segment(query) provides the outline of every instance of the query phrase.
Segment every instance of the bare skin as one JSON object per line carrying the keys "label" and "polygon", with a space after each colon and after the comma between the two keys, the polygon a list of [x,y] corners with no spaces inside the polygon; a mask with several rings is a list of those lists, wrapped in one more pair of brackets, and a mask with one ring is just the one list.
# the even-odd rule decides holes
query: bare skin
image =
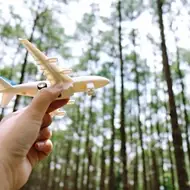
{"label": "bare skin", "polygon": [[48,128],[52,121],[51,117],[49,113],[64,105],[68,102],[68,99],[54,101],[59,95],[63,90],[61,85],[57,85],[46,89],[41,90],[37,95],[32,101],[31,104],[22,110],[13,113],[9,115],[2,120],[0,124],[0,178],[1,190],[16,190],[21,188],[27,181],[30,175],[33,168],[37,163],[45,158],[49,155],[53,148],[51,140],[50,141],[51,133]]}

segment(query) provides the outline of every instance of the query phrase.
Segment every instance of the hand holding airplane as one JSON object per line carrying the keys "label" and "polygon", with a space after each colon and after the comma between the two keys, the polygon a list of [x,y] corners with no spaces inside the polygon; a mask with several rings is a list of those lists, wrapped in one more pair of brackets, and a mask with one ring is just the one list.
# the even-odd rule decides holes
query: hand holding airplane
{"label": "hand holding airplane", "polygon": [[[6,78],[0,77],[0,93],[3,93],[1,104],[1,107],[5,107],[10,102],[14,95],[18,95],[34,97],[38,92],[40,90],[59,83],[63,85],[63,91],[57,98],[57,100],[62,99],[68,99],[75,93],[82,92],[86,92],[90,95],[93,95],[95,89],[103,87],[109,83],[109,81],[107,78],[98,76],[92,76],[70,77],[69,75],[73,70],[65,68],[61,69],[56,64],[59,60],[56,58],[49,58],[45,55],[42,52],[26,39],[19,39],[20,41],[26,48],[33,57],[37,63],[40,67],[47,79],[47,81],[42,81],[32,82],[16,85],[10,83]],[[52,115],[63,115],[66,113],[56,110]],[[73,100],[71,100],[67,103],[69,104],[73,103]]]}

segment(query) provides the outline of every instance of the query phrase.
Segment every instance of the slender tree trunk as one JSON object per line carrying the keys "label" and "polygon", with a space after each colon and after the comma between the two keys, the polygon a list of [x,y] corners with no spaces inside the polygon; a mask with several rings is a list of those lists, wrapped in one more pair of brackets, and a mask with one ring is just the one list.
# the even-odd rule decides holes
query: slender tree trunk
{"label": "slender tree trunk", "polygon": [[177,69],[178,75],[180,79],[181,92],[182,100],[184,108],[183,111],[184,111],[185,127],[185,137],[187,146],[187,150],[189,162],[190,165],[190,149],[189,134],[189,129],[188,129],[190,121],[189,123],[189,119],[187,111],[187,104],[185,94],[185,86],[183,80],[183,75],[180,68],[180,63],[179,50],[177,46],[176,50],[177,48]]}
{"label": "slender tree trunk", "polygon": [[[78,189],[82,190],[83,188],[84,190],[84,183],[85,167],[85,161],[84,163],[85,157],[85,153],[84,151],[82,158],[81,157],[82,164],[82,168],[81,166],[82,170],[80,175],[81,177],[81,179],[80,184]],[[85,105],[83,109],[83,114],[81,118],[81,129],[82,129],[79,134],[80,134],[80,142],[82,142],[82,137],[83,139],[82,135],[82,132],[84,128],[85,122],[84,124],[85,120],[85,113],[84,115],[85,111]],[[75,180],[76,183],[77,179],[79,182],[79,173],[78,171],[75,175],[76,182]],[[77,149],[80,150],[80,149],[81,148]]]}
{"label": "slender tree trunk", "polygon": [[97,188],[97,177],[99,180],[99,176],[97,174],[98,169],[97,165],[98,167],[99,156],[100,154],[98,150],[97,150],[94,156],[93,166],[94,168],[92,173],[93,175],[92,186],[92,190],[96,190]]}
{"label": "slender tree trunk", "polygon": [[159,19],[160,34],[161,38],[161,43],[162,55],[164,72],[167,85],[169,100],[169,107],[171,119],[172,131],[173,140],[175,157],[176,161],[177,171],[178,180],[179,188],[181,190],[189,190],[190,188],[188,184],[188,178],[187,173],[185,167],[185,158],[182,144],[182,140],[181,131],[178,123],[178,119],[176,110],[176,106],[172,86],[172,81],[171,76],[170,69],[167,52],[165,40],[164,30],[163,19],[163,13],[162,8],[163,4],[162,0],[157,0],[157,4]]}
{"label": "slender tree trunk", "polygon": [[[151,148],[152,164],[152,170],[153,176],[152,174],[153,185],[152,189],[159,190],[160,190],[160,178],[159,165],[157,161],[157,160],[159,157],[157,158],[155,146],[155,142],[153,138],[151,144]],[[154,127],[152,123],[152,119],[151,122],[151,136],[153,135],[154,131]],[[152,102],[151,103],[152,105]]]}
{"label": "slender tree trunk", "polygon": [[[105,180],[106,172],[105,167],[106,169],[105,161],[106,157],[105,154],[105,150],[104,150],[106,143],[105,144],[106,139],[105,134],[104,136],[104,132],[102,136],[103,138],[103,143],[101,153],[101,169],[100,184],[100,190],[105,190]],[[107,103],[103,102],[103,111],[102,115],[104,116],[106,113],[106,106],[105,104]],[[105,91],[105,87],[104,89],[103,94],[104,99],[106,99]],[[103,126],[105,129],[105,120],[103,120]]]}
{"label": "slender tree trunk", "polygon": [[69,162],[70,163],[71,154],[72,144],[73,144],[72,140],[69,140],[67,149],[66,160],[65,168],[64,177],[64,185],[63,190],[68,190],[69,179],[68,172],[70,166]]}
{"label": "slender tree trunk", "polygon": [[81,177],[80,190],[83,190],[85,187],[85,182],[84,181],[85,177],[84,179],[85,173],[85,152],[83,155],[82,161],[83,159],[82,166],[82,170]]}
{"label": "slender tree trunk", "polygon": [[121,85],[120,102],[120,110],[121,108],[120,117],[120,126],[121,144],[121,158],[123,173],[122,171],[123,186],[123,190],[127,190],[129,189],[128,184],[128,179],[127,164],[126,147],[126,141],[125,124],[125,106],[124,89],[124,63],[123,59],[122,42],[122,31],[121,24],[122,20],[121,9],[121,1],[119,0],[118,3],[118,8],[117,6],[118,11],[119,23],[118,29],[119,41],[119,50],[120,68],[120,73]]}
{"label": "slender tree trunk", "polygon": [[[156,123],[156,130],[158,137],[159,144],[160,148],[159,146],[159,151],[160,159],[157,160],[159,160],[158,165],[161,170],[161,175],[164,188],[165,190],[166,184],[165,178],[164,163],[164,156],[162,148],[162,141],[160,133],[160,125],[158,120]],[[158,116],[158,110],[159,100],[157,91],[155,92],[156,94],[155,93],[156,99],[155,108],[155,112]],[[156,89],[159,89],[157,78],[157,76],[155,76],[155,79],[154,80]],[[161,162],[160,164],[160,160],[161,158]],[[154,74],[156,75],[156,73]]]}
{"label": "slender tree trunk", "polygon": [[92,118],[92,108],[93,96],[91,96],[89,111],[89,119],[87,127],[86,146],[86,150],[88,162],[87,169],[87,177],[86,186],[86,190],[89,190],[90,189],[89,184],[90,186],[91,175],[90,168],[92,165],[92,149],[90,139],[90,134],[92,133],[90,133]]}
{"label": "slender tree trunk", "polygon": [[[56,189],[56,179],[57,175],[56,177],[57,173],[57,166],[56,168],[57,160],[57,156],[55,152],[53,161],[54,163],[53,176],[54,177],[50,180],[52,180],[51,189]],[[58,144],[55,148],[56,152],[57,150],[56,151]]]}
{"label": "slender tree trunk", "polygon": [[[134,125],[134,121],[132,117],[131,120],[129,122],[129,126],[130,140],[130,144],[133,152],[134,150],[135,154],[135,159],[133,169],[133,183],[132,190],[138,190],[138,186],[139,182],[138,178],[139,178],[138,172],[139,168],[138,163],[138,137],[134,138],[133,137],[134,130],[133,132],[132,128]],[[133,109],[133,98],[130,100],[131,102],[129,106],[130,108],[129,107],[130,112],[129,110],[129,115],[133,115],[132,111]]]}
{"label": "slender tree trunk", "polygon": [[115,184],[114,166],[114,162],[115,152],[114,148],[115,140],[115,123],[114,125],[115,119],[115,115],[116,99],[116,85],[115,74],[113,80],[112,96],[113,98],[112,103],[111,120],[111,126],[112,134],[111,138],[110,155],[110,159],[109,176],[109,185],[108,183],[109,190],[114,190]]}
{"label": "slender tree trunk", "polygon": [[160,133],[160,127],[158,121],[157,121],[156,125],[156,129],[158,137],[159,145],[160,145],[159,149],[159,153],[161,160],[161,171],[162,173],[161,174],[164,188],[165,190],[166,185],[165,178],[164,163],[164,156],[162,148],[162,141]]}
{"label": "slender tree trunk", "polygon": [[167,105],[165,102],[164,106],[166,114],[166,120],[165,118],[166,124],[166,130],[167,136],[168,150],[169,158],[171,166],[170,169],[171,176],[172,182],[172,187],[173,189],[171,190],[176,190],[175,181],[174,163],[172,153],[173,155],[172,150],[172,144],[170,140],[169,139],[169,133],[170,135],[169,127],[169,123],[167,115]]}
{"label": "slender tree trunk", "polygon": [[[37,23],[40,17],[39,18],[39,14],[38,9],[39,11],[40,7],[42,0],[39,0],[38,8],[36,13],[36,17],[35,17],[31,33],[29,40],[31,43],[33,40],[34,33],[36,29]],[[26,55],[25,53],[24,59],[21,70],[21,75],[19,83],[20,83],[20,84],[24,82],[24,79],[26,68],[28,56],[28,51],[26,51]],[[14,107],[13,106],[13,111],[16,111],[20,100],[20,96],[17,96],[15,100]]]}
{"label": "slender tree trunk", "polygon": [[46,177],[47,182],[44,184],[44,188],[47,189],[49,188],[50,175],[51,171],[50,165],[52,158],[52,153],[48,158],[47,162],[47,166]]}
{"label": "slender tree trunk", "polygon": [[[173,190],[175,190],[176,189],[175,184],[175,180],[174,167],[174,163],[172,155],[171,144],[171,143],[169,139],[168,135],[167,135],[168,139],[168,147],[169,145],[168,149],[169,153],[170,165],[171,163],[170,171],[171,175],[172,183]],[[169,134],[168,128],[166,126],[166,128],[167,132],[166,130],[167,134],[168,134]]]}
{"label": "slender tree trunk", "polygon": [[152,164],[153,178],[153,184],[152,189],[156,190],[160,190],[159,176],[158,163],[157,165],[156,153],[153,147],[151,148],[152,160]]}
{"label": "slender tree trunk", "polygon": [[106,177],[105,170],[106,172],[105,167],[105,149],[104,151],[105,143],[105,136],[102,138],[104,138],[102,147],[101,156],[101,169],[100,184],[100,190],[105,190],[105,175]]}
{"label": "slender tree trunk", "polygon": [[[85,115],[84,113],[81,117],[80,111],[80,107],[79,105],[77,109],[78,115],[77,123],[79,124],[80,128],[78,129],[78,126],[77,128],[78,130],[77,131],[79,138],[79,140],[77,144],[77,154],[75,160],[76,166],[75,170],[74,185],[74,190],[78,190],[78,184],[79,172],[80,156],[81,140],[83,128],[85,116]],[[79,101],[80,103],[80,100]]]}
{"label": "slender tree trunk", "polygon": [[135,158],[134,171],[133,172],[134,174],[133,179],[134,183],[133,186],[133,190],[138,190],[139,184],[138,186],[139,182],[139,177],[138,172],[139,168],[138,165],[139,167],[138,158],[139,160],[138,151],[138,147],[136,144],[136,149],[135,153],[136,151]]}
{"label": "slender tree trunk", "polygon": [[[147,190],[148,189],[147,180],[146,162],[145,153],[143,142],[143,136],[142,125],[140,119],[141,110],[140,99],[139,81],[139,74],[137,68],[138,67],[137,60],[136,52],[134,50],[134,65],[135,75],[136,83],[137,99],[137,103],[138,111],[137,115],[138,125],[137,123],[138,127],[140,140],[140,144],[142,151],[143,170],[143,186],[144,190]],[[136,46],[135,37],[135,31],[133,30],[133,44],[134,48]]]}

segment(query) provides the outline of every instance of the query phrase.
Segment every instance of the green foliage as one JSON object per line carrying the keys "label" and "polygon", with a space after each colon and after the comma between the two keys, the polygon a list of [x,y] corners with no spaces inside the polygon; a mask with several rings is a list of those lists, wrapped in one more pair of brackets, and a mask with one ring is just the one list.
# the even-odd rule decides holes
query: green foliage
{"label": "green foliage", "polygon": [[[93,26],[95,25],[96,19],[95,15],[93,14],[91,14],[85,13],[82,19],[82,22],[77,24],[77,31],[80,31],[81,34],[91,34]],[[77,38],[77,33],[76,36]]]}
{"label": "green foliage", "polygon": [[141,13],[145,7],[144,8],[143,1],[141,0],[127,0],[122,2],[124,3],[122,4],[124,8],[123,11],[124,9],[124,14],[130,19],[132,20],[137,18]]}
{"label": "green foliage", "polygon": [[24,31],[22,27],[21,28],[20,24],[16,24],[15,26],[10,25],[9,23],[5,23],[5,25],[1,28],[0,32],[0,36],[8,38],[16,38],[14,39],[21,37],[19,36],[24,36]]}
{"label": "green foliage", "polygon": [[11,68],[9,67],[7,67],[0,70],[0,75],[5,77],[8,78],[9,78],[11,72]]}

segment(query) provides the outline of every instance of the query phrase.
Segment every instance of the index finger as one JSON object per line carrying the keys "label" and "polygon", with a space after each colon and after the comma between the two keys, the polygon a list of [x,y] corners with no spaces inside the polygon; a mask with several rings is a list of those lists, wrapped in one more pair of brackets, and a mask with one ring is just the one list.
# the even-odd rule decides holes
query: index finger
{"label": "index finger", "polygon": [[34,98],[31,103],[28,107],[27,110],[28,108],[29,113],[31,113],[40,119],[42,119],[47,110],[50,105],[58,96],[62,91],[63,89],[62,85],[58,84],[45,89],[42,89]]}
{"label": "index finger", "polygon": [[57,100],[52,102],[48,108],[46,112],[47,113],[53,112],[55,110],[67,104],[69,100],[70,99],[63,99],[61,100]]}

